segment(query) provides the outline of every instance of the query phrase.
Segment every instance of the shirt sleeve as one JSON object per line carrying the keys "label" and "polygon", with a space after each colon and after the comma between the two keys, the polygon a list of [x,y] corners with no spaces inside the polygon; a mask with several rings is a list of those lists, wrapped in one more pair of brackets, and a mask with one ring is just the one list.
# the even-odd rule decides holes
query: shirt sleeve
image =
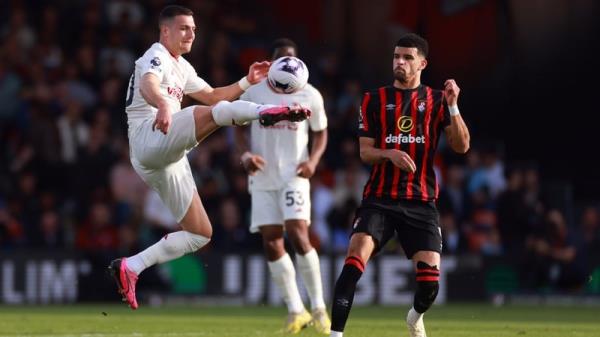
{"label": "shirt sleeve", "polygon": [[311,104],[310,108],[312,113],[311,117],[308,121],[312,131],[321,131],[327,128],[328,122],[324,106],[324,101],[319,91],[314,88],[311,92]]}
{"label": "shirt sleeve", "polygon": [[376,138],[375,131],[375,122],[373,117],[376,110],[375,103],[370,92],[364,94],[361,105],[359,110],[358,123],[358,136],[363,137]]}
{"label": "shirt sleeve", "polygon": [[197,92],[203,89],[208,86],[207,82],[198,76],[194,68],[188,63],[186,67],[188,68],[188,77],[185,84],[184,90],[184,94],[188,94]]}
{"label": "shirt sleeve", "polygon": [[159,82],[163,80],[164,74],[168,72],[168,64],[166,56],[162,53],[155,51],[147,54],[139,60],[138,59],[137,63],[140,68],[141,72],[141,77],[147,73],[153,73],[159,78]]}

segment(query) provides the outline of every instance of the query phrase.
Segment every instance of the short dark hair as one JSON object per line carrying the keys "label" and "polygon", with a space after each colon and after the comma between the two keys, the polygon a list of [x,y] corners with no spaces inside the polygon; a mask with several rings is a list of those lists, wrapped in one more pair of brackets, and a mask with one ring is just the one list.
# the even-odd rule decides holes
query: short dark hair
{"label": "short dark hair", "polygon": [[281,38],[277,39],[271,44],[270,53],[271,56],[275,55],[275,53],[278,49],[283,48],[289,47],[293,48],[296,52],[297,53],[298,52],[298,48],[296,43],[292,40],[288,38]]}
{"label": "short dark hair", "polygon": [[416,48],[421,55],[426,58],[428,55],[429,48],[428,43],[425,39],[418,35],[413,33],[407,33],[400,38],[396,43],[396,47]]}
{"label": "short dark hair", "polygon": [[162,11],[160,12],[159,17],[159,26],[163,24],[165,20],[169,20],[175,17],[180,15],[191,16],[194,14],[192,10],[188,8],[182,6],[176,5],[169,5],[165,7],[164,7]]}

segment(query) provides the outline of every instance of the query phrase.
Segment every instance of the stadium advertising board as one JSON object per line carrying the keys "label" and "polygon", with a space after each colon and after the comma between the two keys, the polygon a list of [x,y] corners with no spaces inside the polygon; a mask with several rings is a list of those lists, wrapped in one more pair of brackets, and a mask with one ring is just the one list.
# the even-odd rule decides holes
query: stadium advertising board
{"label": "stadium advertising board", "polygon": [[[253,305],[253,304],[283,305],[276,286],[272,283],[264,257],[260,254],[221,254],[214,252],[205,252],[188,256],[151,268],[144,272],[144,277],[138,285],[138,298],[143,304],[158,304],[167,302]],[[112,279],[106,275],[106,265],[114,256],[97,255],[91,256],[75,252],[46,251],[42,252],[21,251],[0,255],[0,304],[52,304],[86,302],[118,301],[119,297]],[[440,290],[436,302],[496,300],[498,294],[524,294],[518,287],[518,280],[510,260],[499,258],[483,258],[479,256],[443,257],[440,279]],[[354,301],[355,305],[410,305],[413,299],[414,275],[410,261],[399,255],[381,255],[370,261],[359,283]],[[323,255],[320,259],[325,299],[330,301],[336,278],[343,265],[344,257]],[[591,282],[585,292],[586,297],[600,294],[600,282]],[[298,275],[298,282],[303,298],[308,299],[302,280]],[[600,276],[600,267],[593,273]]]}
{"label": "stadium advertising board", "polygon": [[[0,257],[0,302],[6,304],[41,304],[112,300],[116,298],[111,280],[104,275],[105,269],[104,258],[85,256],[77,253],[37,252],[22,252]],[[261,255],[222,254],[201,254],[189,256],[185,259],[159,267],[158,274],[167,285],[159,290],[142,282],[139,285],[139,294],[141,299],[153,297],[175,298],[179,296],[201,300],[205,298],[220,299],[228,303],[254,304],[265,303],[272,305],[282,305],[280,297],[268,274],[266,263]],[[412,302],[413,275],[410,261],[396,256],[381,256],[370,264],[358,285],[355,301],[357,305],[379,304],[386,305],[408,304]],[[343,256],[335,257],[321,256],[321,263],[325,297],[331,298],[333,284],[343,265]],[[444,265],[438,302],[442,303],[447,300],[448,287],[446,280],[447,273],[452,273],[457,263],[453,257],[443,260]],[[304,297],[306,292],[300,278],[299,284]]]}

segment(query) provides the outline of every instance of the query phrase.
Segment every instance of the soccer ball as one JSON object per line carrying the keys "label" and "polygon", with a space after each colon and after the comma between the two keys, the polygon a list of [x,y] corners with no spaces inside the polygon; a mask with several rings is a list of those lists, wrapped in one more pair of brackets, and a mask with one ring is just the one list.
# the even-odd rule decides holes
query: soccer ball
{"label": "soccer ball", "polygon": [[308,69],[304,62],[298,58],[291,56],[286,56],[279,58],[272,63],[269,69],[267,79],[269,85],[275,92],[285,94],[291,94],[303,88],[307,83],[309,75]]}

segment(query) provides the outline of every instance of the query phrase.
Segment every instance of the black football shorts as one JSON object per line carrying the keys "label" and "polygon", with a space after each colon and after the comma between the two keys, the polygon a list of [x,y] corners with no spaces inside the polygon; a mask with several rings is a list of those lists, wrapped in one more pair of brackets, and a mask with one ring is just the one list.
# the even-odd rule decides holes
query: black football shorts
{"label": "black football shorts", "polygon": [[439,214],[434,202],[430,202],[407,200],[402,200],[390,202],[382,201],[363,200],[361,206],[357,209],[353,224],[352,234],[357,233],[367,233],[374,238],[376,245],[374,254],[378,253],[392,237],[396,235],[408,259],[411,259],[414,254],[419,251],[435,251],[441,253],[442,249],[442,238],[439,223]]}

